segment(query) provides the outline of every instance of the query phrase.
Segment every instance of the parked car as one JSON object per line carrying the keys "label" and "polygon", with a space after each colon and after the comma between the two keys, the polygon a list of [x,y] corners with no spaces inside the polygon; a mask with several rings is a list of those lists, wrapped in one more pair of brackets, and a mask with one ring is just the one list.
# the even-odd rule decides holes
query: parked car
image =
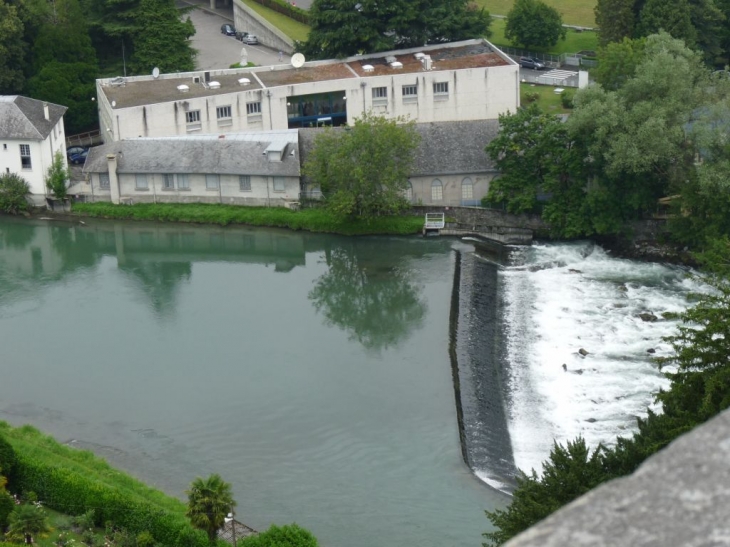
{"label": "parked car", "polygon": [[[69,163],[74,164],[81,164],[85,163],[89,150],[84,147],[81,151],[72,154],[68,154]],[[74,148],[80,148],[78,147],[71,147]]]}
{"label": "parked car", "polygon": [[257,38],[258,37],[252,34],[248,34],[244,39],[245,43],[249,45],[255,45],[259,43]]}
{"label": "parked car", "polygon": [[523,68],[527,68],[537,70],[542,70],[546,68],[543,62],[533,57],[522,57],[520,60],[520,64]]}
{"label": "parked car", "polygon": [[82,146],[72,146],[67,148],[66,152],[67,158],[70,162],[71,157],[75,155],[79,154],[87,150],[87,148]]}
{"label": "parked car", "polygon": [[236,30],[232,25],[228,24],[223,24],[221,27],[221,33],[222,33],[228,36],[236,36]]}
{"label": "parked car", "polygon": [[249,34],[248,32],[242,31],[236,31],[235,38],[241,41],[245,41],[245,39]]}

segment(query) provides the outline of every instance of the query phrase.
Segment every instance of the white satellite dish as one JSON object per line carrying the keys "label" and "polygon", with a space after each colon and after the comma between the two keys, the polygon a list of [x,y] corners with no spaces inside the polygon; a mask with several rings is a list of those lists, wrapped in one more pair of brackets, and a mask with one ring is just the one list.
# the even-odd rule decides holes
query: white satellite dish
{"label": "white satellite dish", "polygon": [[291,64],[294,68],[298,68],[302,67],[305,63],[305,57],[303,54],[299,53],[295,53],[291,58]]}
{"label": "white satellite dish", "polygon": [[154,67],[152,71],[152,74],[153,78],[157,79],[159,77],[160,73],[160,71],[158,67]]}
{"label": "white satellite dish", "polygon": [[112,108],[116,107],[116,101],[113,100],[111,103]]}

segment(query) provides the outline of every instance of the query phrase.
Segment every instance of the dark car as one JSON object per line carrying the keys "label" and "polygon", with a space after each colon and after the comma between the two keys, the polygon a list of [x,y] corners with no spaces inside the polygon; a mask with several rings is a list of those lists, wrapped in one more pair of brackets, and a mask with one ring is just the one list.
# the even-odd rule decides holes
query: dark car
{"label": "dark car", "polygon": [[237,39],[241,41],[245,41],[245,39],[249,34],[248,32],[242,31],[236,31],[235,35],[236,39]]}
{"label": "dark car", "polygon": [[533,57],[522,57],[520,60],[520,64],[522,68],[525,68],[537,70],[541,70],[546,68],[543,62]]}
{"label": "dark car", "polygon": [[234,27],[232,25],[228,24],[223,24],[221,27],[221,33],[222,33],[228,36],[236,36],[236,31]]}
{"label": "dark car", "polygon": [[67,148],[66,152],[67,158],[70,162],[71,157],[75,155],[79,154],[87,150],[87,148],[82,146],[72,146]]}
{"label": "dark car", "polygon": [[[89,150],[84,148],[80,151],[72,154],[68,153],[68,159],[71,164],[81,164],[85,163]],[[76,146],[71,148],[77,148]]]}

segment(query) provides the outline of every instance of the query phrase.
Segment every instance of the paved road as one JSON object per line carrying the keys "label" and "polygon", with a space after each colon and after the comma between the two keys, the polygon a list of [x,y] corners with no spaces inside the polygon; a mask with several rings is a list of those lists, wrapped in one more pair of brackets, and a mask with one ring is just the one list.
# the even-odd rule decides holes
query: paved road
{"label": "paved road", "polygon": [[199,52],[196,61],[196,68],[200,70],[227,68],[232,64],[239,62],[242,48],[246,49],[248,60],[258,65],[263,66],[287,63],[289,58],[285,55],[282,63],[278,62],[278,52],[261,45],[256,46],[246,45],[232,37],[226,36],[220,32],[220,27],[225,23],[231,23],[232,17],[228,16],[223,10],[215,10],[223,13],[212,13],[207,10],[197,9],[190,12],[190,17],[196,29],[196,33],[193,37],[192,42],[193,47]]}

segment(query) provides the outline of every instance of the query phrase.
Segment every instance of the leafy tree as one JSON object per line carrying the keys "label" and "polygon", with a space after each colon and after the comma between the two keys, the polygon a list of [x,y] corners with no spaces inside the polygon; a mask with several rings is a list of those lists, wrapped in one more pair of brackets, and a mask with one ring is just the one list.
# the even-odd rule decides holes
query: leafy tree
{"label": "leafy tree", "polygon": [[[190,45],[190,39],[195,33],[195,28],[189,17],[183,21],[180,20],[180,13],[173,1],[149,0],[140,0],[138,14],[141,25],[135,34],[134,49],[130,65],[133,72],[137,74],[150,74],[155,66],[162,72],[178,72],[191,71],[195,69],[195,52]],[[176,23],[171,25],[171,20]]]}
{"label": "leafy tree", "polygon": [[669,33],[672,37],[683,40],[690,48],[696,43],[697,33],[692,23],[690,5],[688,0],[647,0],[642,9],[638,26],[638,30],[643,37],[663,31]]}
{"label": "leafy tree", "polygon": [[23,40],[24,30],[24,25],[18,14],[16,7],[5,2],[5,0],[0,0],[0,95],[17,93],[21,91],[25,82],[24,67],[25,56],[27,47]]}
{"label": "leafy tree", "polygon": [[54,156],[52,163],[49,167],[45,178],[45,182],[47,187],[54,195],[57,199],[64,199],[67,194],[67,190],[70,179],[70,174],[61,152],[57,151]]}
{"label": "leafy tree", "polygon": [[565,39],[566,30],[562,25],[562,18],[556,9],[547,5],[540,0],[516,0],[512,10],[508,13],[505,29],[505,35],[507,39],[526,48],[548,48],[556,45],[559,39]]}
{"label": "leafy tree", "polygon": [[242,547],[318,547],[318,541],[310,532],[294,523],[289,525],[279,526],[273,525],[266,531],[254,536],[250,536],[239,543]]}
{"label": "leafy tree", "polygon": [[196,478],[187,492],[188,498],[188,507],[186,515],[190,519],[193,526],[206,532],[211,544],[215,543],[217,532],[223,525],[227,515],[237,505],[233,498],[230,484],[225,482],[218,474],[212,474],[206,479]]}
{"label": "leafy tree", "polygon": [[27,181],[20,176],[14,173],[8,173],[0,175],[0,210],[8,213],[17,214],[28,209],[28,202],[27,197],[30,193],[30,187]]}
{"label": "leafy tree", "polygon": [[596,25],[599,29],[598,34],[600,46],[605,46],[614,42],[619,42],[626,38],[632,38],[634,33],[635,17],[634,7],[635,5],[635,0],[598,0],[594,9]]}
{"label": "leafy tree", "polygon": [[644,60],[644,53],[645,39],[634,39],[624,38],[620,41],[615,41],[598,49],[599,64],[593,73],[597,82],[606,90],[614,91],[623,86],[625,82],[635,75],[638,64]]}
{"label": "leafy tree", "polygon": [[714,0],[689,0],[690,6],[690,18],[695,31],[697,47],[703,52],[705,60],[710,64],[715,64],[724,54],[726,58],[730,50],[723,51],[723,34],[727,33],[728,17],[722,10]]}
{"label": "leafy tree", "polygon": [[0,435],[0,471],[7,477],[11,476],[16,465],[17,459],[15,451],[10,443],[6,440],[4,436]]}
{"label": "leafy tree", "polygon": [[51,531],[46,513],[42,507],[31,504],[17,505],[8,518],[8,529],[7,536],[12,539],[22,539],[26,545],[34,543],[33,536],[43,536],[47,534]]}
{"label": "leafy tree", "polygon": [[9,516],[16,507],[14,499],[6,490],[4,486],[6,479],[4,476],[0,475],[0,530],[4,530],[6,528]]}
{"label": "leafy tree", "polygon": [[353,127],[342,130],[329,128],[316,136],[313,149],[303,168],[305,175],[319,185],[325,197],[325,203],[328,209],[342,218],[349,217],[366,218],[397,213],[408,207],[405,193],[419,138],[413,122],[405,122],[403,118],[389,119],[368,113],[356,120]]}

